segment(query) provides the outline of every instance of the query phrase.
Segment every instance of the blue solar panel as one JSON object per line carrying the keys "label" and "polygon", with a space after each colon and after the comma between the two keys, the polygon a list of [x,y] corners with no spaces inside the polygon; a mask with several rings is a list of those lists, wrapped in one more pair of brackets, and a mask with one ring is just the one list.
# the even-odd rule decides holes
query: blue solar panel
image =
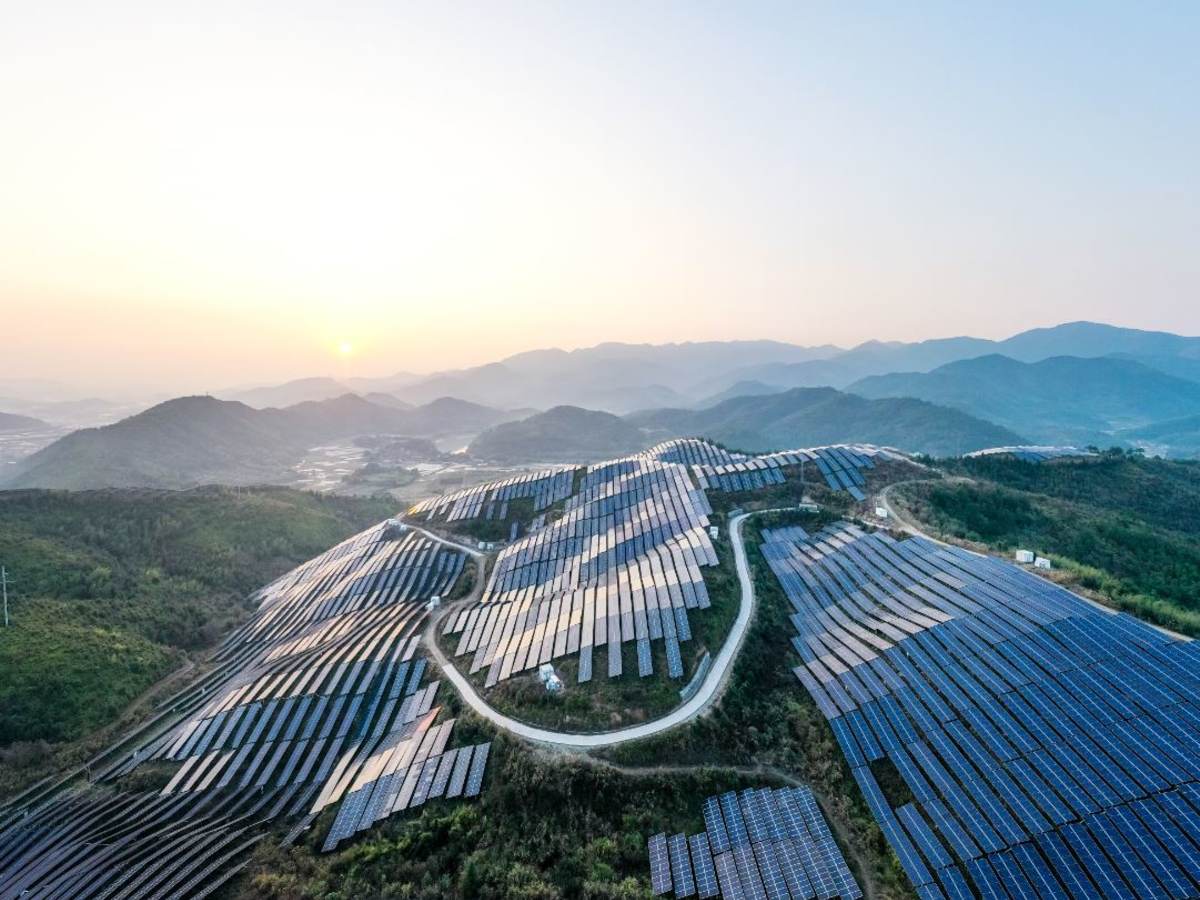
{"label": "blue solar panel", "polygon": [[[763,551],[794,607],[795,646],[806,663],[796,674],[824,713],[880,824],[910,877],[927,894],[963,895],[951,858],[974,861],[967,871],[977,890],[1036,896],[1121,896],[1125,880],[1140,890],[1187,897],[1200,886],[1200,708],[1200,647],[1172,639],[1124,615],[1108,616],[1056,586],[1005,563],[919,539],[897,541],[836,524],[812,536],[785,529],[765,532]],[[918,803],[894,812],[859,769],[886,752]],[[838,478],[850,457],[830,452],[824,471]],[[917,849],[938,874],[939,888],[930,888]]]}

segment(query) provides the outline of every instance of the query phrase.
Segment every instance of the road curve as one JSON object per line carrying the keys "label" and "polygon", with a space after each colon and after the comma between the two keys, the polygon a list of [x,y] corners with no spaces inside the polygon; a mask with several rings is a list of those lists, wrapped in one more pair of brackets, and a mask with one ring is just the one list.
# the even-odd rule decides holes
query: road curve
{"label": "road curve", "polygon": [[[436,629],[444,614],[432,617],[424,633],[425,646],[451,683],[472,710],[498,727],[528,741],[574,750],[585,750],[609,746],[652,736],[687,722],[701,714],[719,697],[746,636],[755,606],[753,583],[742,538],[742,526],[746,518],[756,513],[743,513],[730,520],[729,531],[741,592],[741,600],[738,615],[722,647],[700,687],[687,701],[663,717],[630,727],[602,733],[577,733],[553,731],[520,722],[496,711],[479,696],[474,687],[443,654],[436,640]],[[479,560],[478,552],[466,546],[429,534],[442,542],[468,550]],[[756,512],[781,511],[777,509]]]}

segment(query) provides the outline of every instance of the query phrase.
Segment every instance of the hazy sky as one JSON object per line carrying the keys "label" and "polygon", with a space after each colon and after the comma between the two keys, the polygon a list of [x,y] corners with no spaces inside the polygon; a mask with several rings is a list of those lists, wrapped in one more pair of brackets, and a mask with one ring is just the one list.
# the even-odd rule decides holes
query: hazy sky
{"label": "hazy sky", "polygon": [[1200,333],[1200,4],[1016,3],[430,3],[0,3],[0,377],[57,377],[105,389],[139,381],[167,390],[210,388],[313,374],[376,374],[473,364],[534,346],[765,337],[817,344],[969,334],[998,337],[1034,326],[1081,318]]}

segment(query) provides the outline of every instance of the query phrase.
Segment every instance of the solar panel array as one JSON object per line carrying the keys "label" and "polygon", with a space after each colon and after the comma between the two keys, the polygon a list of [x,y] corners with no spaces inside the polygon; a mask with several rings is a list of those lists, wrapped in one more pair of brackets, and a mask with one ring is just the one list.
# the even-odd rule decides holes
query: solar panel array
{"label": "solar panel array", "polygon": [[26,819],[0,833],[0,897],[88,897],[105,895],[132,897],[203,897],[221,886],[264,834],[253,826],[292,800],[296,787],[236,795],[230,803],[197,804],[144,792],[103,793],[86,790],[60,796],[39,808]]}
{"label": "solar panel array", "polygon": [[644,454],[660,461],[691,466],[695,465],[716,466],[746,460],[750,458],[747,454],[729,451],[715,444],[700,438],[680,438],[662,442],[646,450]]}
{"label": "solar panel array", "polygon": [[839,445],[837,446],[790,450],[739,458],[720,464],[695,464],[692,469],[701,487],[707,490],[738,491],[753,490],[786,481],[784,468],[814,465],[830,489],[836,491],[845,490],[860,502],[866,499],[862,489],[865,485],[863,471],[875,468],[875,459],[904,460],[903,456],[897,452],[868,445]]}
{"label": "solar panel array", "polygon": [[684,675],[679,643],[692,637],[686,611],[711,605],[700,569],[718,561],[706,529],[711,510],[703,493],[692,486],[685,467],[641,455],[590,466],[581,479],[578,493],[567,499],[562,516],[501,551],[479,602],[449,618],[446,634],[461,634],[456,654],[473,654],[470,672],[485,670],[488,685],[569,654],[579,654],[579,681],[592,678],[594,648],[607,646],[607,674],[621,675],[621,644],[636,641],[641,676],[652,672],[651,641],[665,643],[670,676]]}
{"label": "solar panel array", "polygon": [[760,898],[775,900],[818,898],[860,898],[862,894],[842,855],[810,789],[793,787],[777,789],[750,789],[707,798],[704,802],[705,832],[693,836],[656,834],[648,840],[652,890],[656,896],[674,892],[675,897]]}
{"label": "solar panel array", "polygon": [[[184,714],[177,723],[96,775],[96,780],[110,782],[151,760],[181,764],[158,795],[130,794],[117,788],[54,800],[30,811],[0,836],[0,896],[10,896],[11,884],[38,895],[187,896],[206,889],[217,875],[245,858],[225,855],[260,834],[267,821],[280,816],[311,815],[346,796],[327,846],[395,811],[417,806],[447,790],[453,775],[448,753],[470,765],[471,788],[480,785],[487,749],[446,750],[453,722],[437,724],[436,683],[422,684],[427,663],[415,655],[429,597],[448,592],[462,572],[465,556],[412,530],[395,539],[383,523],[352,538],[280,578],[257,593],[258,612],[219,647],[210,672],[170,702]],[[215,867],[185,891],[182,874],[194,875]]]}
{"label": "solar panel array", "polygon": [[991,456],[1010,456],[1023,461],[1037,463],[1053,459],[1071,457],[1083,457],[1096,455],[1091,451],[1070,446],[1006,446],[980,450],[965,454],[965,458],[975,458]]}
{"label": "solar panel array", "polygon": [[[874,816],[922,899],[981,895],[988,897],[1196,897],[1200,891],[1200,645],[1162,633],[1125,614],[1113,614],[1008,563],[918,538],[900,540],[842,523],[810,536],[796,527],[765,532],[764,553],[794,607],[795,646],[803,661],[794,671],[827,718]],[[888,799],[875,772],[890,763],[908,789],[906,795]]]}
{"label": "solar panel array", "polygon": [[533,498],[534,510],[543,510],[571,494],[576,471],[575,467],[560,467],[520,475],[499,481],[486,483],[421,501],[410,508],[409,515],[423,515],[430,520],[443,517],[448,522],[478,518],[503,520],[507,518],[509,503],[516,499]]}

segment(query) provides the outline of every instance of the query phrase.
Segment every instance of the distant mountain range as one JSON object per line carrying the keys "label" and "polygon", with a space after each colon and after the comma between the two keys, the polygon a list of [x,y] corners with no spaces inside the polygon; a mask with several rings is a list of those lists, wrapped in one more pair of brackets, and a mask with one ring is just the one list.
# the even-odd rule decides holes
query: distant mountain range
{"label": "distant mountain range", "polygon": [[906,373],[867,377],[850,385],[846,390],[870,398],[913,397],[961,410],[1018,431],[1038,443],[1111,444],[1120,432],[1200,412],[1200,383],[1177,378],[1130,359],[1110,357],[1084,358],[1061,356],[1030,363],[995,354],[947,364],[927,373]]}
{"label": "distant mountain range", "polygon": [[[1093,357],[1124,356],[1166,373],[1200,380],[1200,338],[1184,337],[1168,333],[1143,331],[1087,322],[1078,322],[1023,332],[1005,340],[997,341],[966,337],[928,340],[916,343],[885,343],[872,341],[830,357],[792,364],[767,363],[743,368],[731,374],[735,381],[756,382],[782,388],[802,386],[828,386],[844,388],[868,376],[896,373],[923,373],[957,361],[997,354],[1022,362],[1035,362],[1057,356]],[[709,384],[711,394],[725,387],[719,378]]]}
{"label": "distant mountain range", "polygon": [[474,439],[467,448],[467,453],[476,459],[508,463],[525,462],[587,462],[626,455],[645,448],[648,442],[642,430],[621,418],[606,412],[590,410],[569,406],[560,406],[521,420],[501,424],[487,430]]}
{"label": "distant mountain range", "polygon": [[[381,378],[310,378],[211,397],[180,398],[104,427],[72,433],[6,470],[11,484],[56,486],[146,485],[175,486],[212,481],[276,480],[306,447],[363,434],[391,434],[430,438],[475,438],[472,451],[483,458],[513,460],[588,459],[620,454],[664,435],[702,434],[752,450],[861,440],[941,455],[1018,442],[1131,445],[1178,457],[1200,455],[1200,338],[1079,322],[1027,331],[1001,341],[959,337],[908,343],[870,341],[848,350],[830,346],[805,347],[774,341],[702,342],[658,345],[607,343],[576,351],[540,350],[514,355],[486,365],[422,376],[404,372]],[[3,387],[33,391],[24,402],[0,402],[6,412],[43,420],[55,426],[113,421],[124,410],[103,400],[63,400],[61,386],[9,381]],[[494,425],[529,420],[490,432]]]}
{"label": "distant mountain range", "polygon": [[1021,362],[1035,362],[1055,356],[1097,357],[1120,356],[1177,377],[1200,381],[1200,338],[1080,322],[1026,331],[1000,341],[968,337],[941,338],[913,343],[869,341],[848,350],[829,345],[808,347],[774,341],[701,342],[657,345],[608,343],[573,351],[550,349],[524,352],[484,365],[420,376],[402,372],[385,378],[354,379],[315,378],[221,395],[260,407],[290,405],[301,401],[327,399],[350,391],[387,393],[414,405],[447,395],[498,408],[575,406],[621,414],[647,408],[707,406],[731,397],[751,393],[764,394],[794,387],[828,386],[843,389],[867,376],[928,371],[961,360],[999,354]]}
{"label": "distant mountain range", "polygon": [[643,429],[651,440],[688,435],[706,436],[738,449],[759,451],[847,442],[865,442],[934,455],[952,455],[983,448],[1025,442],[1017,433],[960,411],[909,398],[873,400],[827,388],[799,388],[767,395],[733,397],[704,409],[664,409],[638,412],[624,420]]}
{"label": "distant mountain range", "polygon": [[311,401],[280,409],[257,410],[243,403],[204,396],[177,398],[111,425],[73,432],[14,465],[6,475],[5,487],[44,487],[72,489],[139,486],[178,488],[207,483],[245,484],[288,480],[290,467],[306,449],[322,443],[363,434],[383,433],[421,437],[473,434],[517,415],[446,397],[415,409],[388,408],[352,394],[322,401]]}

